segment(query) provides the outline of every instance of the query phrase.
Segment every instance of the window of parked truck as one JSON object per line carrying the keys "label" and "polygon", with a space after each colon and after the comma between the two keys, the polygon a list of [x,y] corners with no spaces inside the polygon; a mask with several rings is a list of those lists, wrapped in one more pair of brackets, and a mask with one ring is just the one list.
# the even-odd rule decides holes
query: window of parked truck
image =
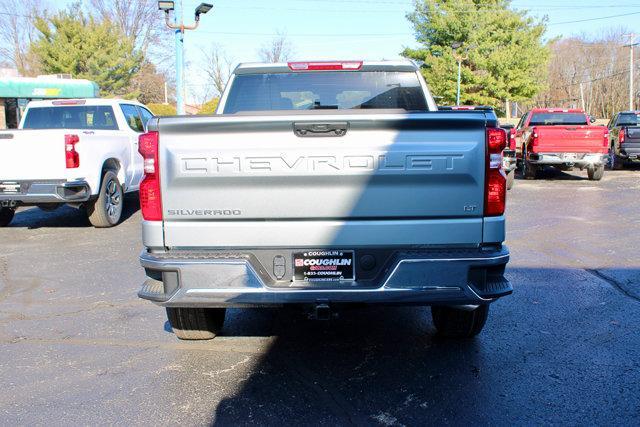
{"label": "window of parked truck", "polygon": [[239,75],[235,77],[225,105],[224,114],[246,111],[338,109],[385,109],[426,110],[428,105],[416,74],[412,72],[319,72],[317,73],[280,73]]}
{"label": "window of parked truck", "polygon": [[114,117],[114,113],[111,106],[52,106],[28,108],[26,114],[23,125],[23,129],[78,129],[101,130],[117,130],[117,125]]}
{"label": "window of parked truck", "polygon": [[569,125],[587,125],[588,121],[587,116],[583,113],[561,113],[543,112],[533,113],[533,114],[529,123],[530,126]]}
{"label": "window of parked truck", "polygon": [[130,128],[136,132],[144,132],[144,126],[136,105],[122,104],[121,109]]}
{"label": "window of parked truck", "polygon": [[149,111],[146,109],[142,107],[138,107],[143,126],[146,131],[147,127],[147,123],[152,117],[153,119],[153,114]]}
{"label": "window of parked truck", "polygon": [[640,114],[632,113],[621,113],[619,116],[617,123],[618,126],[639,126],[640,124]]}

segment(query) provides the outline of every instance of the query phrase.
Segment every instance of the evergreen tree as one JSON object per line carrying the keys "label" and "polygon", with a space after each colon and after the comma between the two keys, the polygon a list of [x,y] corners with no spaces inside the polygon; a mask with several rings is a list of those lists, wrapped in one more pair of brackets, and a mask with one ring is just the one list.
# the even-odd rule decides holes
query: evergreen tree
{"label": "evergreen tree", "polygon": [[40,36],[36,41],[32,43],[30,49],[37,59],[42,72],[49,74],[67,73],[76,78],[83,78],[95,81],[100,86],[101,96],[127,95],[131,80],[142,64],[143,56],[134,49],[134,41],[123,34],[119,28],[108,20],[98,21],[83,14],[78,3],[70,7],[68,11],[63,11],[51,17],[41,17],[36,20],[35,24]]}
{"label": "evergreen tree", "polygon": [[403,56],[425,62],[422,71],[435,96],[443,97],[437,101],[442,104],[455,104],[456,98],[458,58],[462,60],[461,104],[474,105],[490,105],[502,110],[505,100],[520,101],[532,98],[544,88],[545,77],[550,50],[541,40],[546,28],[545,20],[537,20],[520,11],[510,9],[510,0],[418,0],[413,12],[407,15],[414,28],[416,39],[422,47],[416,49],[405,49]]}

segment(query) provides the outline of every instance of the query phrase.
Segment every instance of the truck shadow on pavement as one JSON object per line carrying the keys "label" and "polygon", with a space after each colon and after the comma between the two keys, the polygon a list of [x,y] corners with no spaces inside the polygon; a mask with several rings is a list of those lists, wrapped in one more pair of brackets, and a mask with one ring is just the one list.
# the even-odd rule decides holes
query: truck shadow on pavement
{"label": "truck shadow on pavement", "polygon": [[[8,227],[25,227],[29,229],[48,228],[69,228],[92,227],[83,208],[78,209],[65,205],[63,205],[52,211],[47,211],[43,210],[38,207],[32,207],[22,208],[17,211],[12,221]],[[125,196],[125,203],[121,217],[120,223],[126,221],[139,210],[138,192],[134,193],[130,193]]]}
{"label": "truck shadow on pavement", "polygon": [[210,420],[211,425],[243,425],[249,423],[264,425],[372,425],[421,425],[427,423],[461,425],[575,423],[586,413],[592,413],[596,423],[618,423],[630,416],[637,402],[634,390],[639,382],[635,347],[640,337],[634,326],[640,311],[638,297],[616,288],[619,281],[639,286],[640,269],[513,268],[508,275],[519,284],[514,295],[494,303],[486,328],[478,337],[468,340],[447,340],[436,337],[428,308],[369,306],[341,311],[338,318],[326,322],[310,321],[294,310],[228,310],[224,333],[211,344],[218,348],[243,345],[243,336],[274,337],[261,352],[229,353],[223,361],[186,352],[177,362],[188,372],[202,372],[210,386],[182,377],[175,378],[171,395],[193,400],[194,390],[211,387],[226,396],[216,404]]}

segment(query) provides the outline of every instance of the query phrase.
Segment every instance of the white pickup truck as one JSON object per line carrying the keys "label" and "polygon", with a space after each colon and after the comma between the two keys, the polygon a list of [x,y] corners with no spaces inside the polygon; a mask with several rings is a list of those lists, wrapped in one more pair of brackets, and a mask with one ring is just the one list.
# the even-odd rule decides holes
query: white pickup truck
{"label": "white pickup truck", "polygon": [[0,131],[0,227],[10,223],[18,206],[35,205],[47,210],[53,209],[65,203],[77,208],[84,207],[92,225],[96,227],[110,227],[116,225],[121,217],[125,193],[138,190],[143,174],[143,160],[137,149],[139,135],[145,131],[146,122],[153,117],[152,113],[142,105],[134,101],[109,99],[61,100],[33,101],[28,104],[18,130]]}

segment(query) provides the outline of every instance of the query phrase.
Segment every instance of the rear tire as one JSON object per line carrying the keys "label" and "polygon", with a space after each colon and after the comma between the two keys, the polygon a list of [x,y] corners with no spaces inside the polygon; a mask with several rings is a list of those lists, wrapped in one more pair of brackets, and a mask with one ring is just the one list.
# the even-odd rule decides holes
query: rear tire
{"label": "rear tire", "polygon": [[624,168],[624,160],[617,155],[615,149],[616,148],[612,146],[609,150],[609,160],[608,165],[607,165],[610,170],[620,170]]}
{"label": "rear tire", "polygon": [[600,165],[600,166],[593,168],[595,167],[588,167],[587,169],[588,179],[593,181],[597,181],[601,180],[604,174],[604,165]]}
{"label": "rear tire", "polygon": [[455,338],[470,338],[476,336],[483,328],[488,317],[489,309],[489,305],[479,305],[475,310],[466,310],[448,306],[432,306],[431,309],[433,322],[439,335],[444,337]]}
{"label": "rear tire", "polygon": [[523,149],[522,171],[524,179],[531,180],[535,180],[538,176],[539,172],[539,167],[532,164],[528,162],[527,157],[527,151]]}
{"label": "rear tire", "polygon": [[513,187],[515,178],[515,169],[510,171],[509,171],[507,175],[506,186],[507,190],[509,190]]}
{"label": "rear tire", "polygon": [[15,209],[14,208],[6,207],[0,207],[0,227],[4,227],[8,225],[9,225],[13,218],[15,213]]}
{"label": "rear tire", "polygon": [[120,221],[124,199],[122,187],[118,180],[117,175],[112,171],[106,171],[102,179],[99,195],[97,199],[88,203],[87,208],[87,212],[89,220],[94,227],[99,228],[111,227],[115,225]]}
{"label": "rear tire", "polygon": [[523,177],[528,180],[536,180],[539,174],[539,170],[538,166],[533,165],[526,161],[524,161],[523,164]]}
{"label": "rear tire", "polygon": [[179,339],[186,340],[206,340],[215,338],[223,327],[226,312],[226,308],[197,308],[167,307],[166,309],[168,320],[174,333]]}

